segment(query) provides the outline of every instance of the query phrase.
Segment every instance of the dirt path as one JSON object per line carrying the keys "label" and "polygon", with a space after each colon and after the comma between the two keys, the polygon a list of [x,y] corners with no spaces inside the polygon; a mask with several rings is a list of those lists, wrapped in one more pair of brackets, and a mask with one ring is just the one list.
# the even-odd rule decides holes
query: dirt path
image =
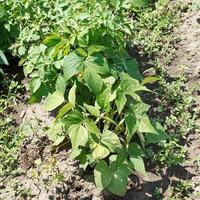
{"label": "dirt path", "polygon": [[200,11],[198,10],[199,11],[195,11],[186,13],[182,19],[182,23],[175,34],[178,34],[180,37],[180,41],[176,46],[175,57],[170,66],[168,66],[169,73],[172,77],[174,76],[176,77],[179,73],[180,75],[182,68],[186,74],[188,82],[189,84],[195,83],[200,84]]}

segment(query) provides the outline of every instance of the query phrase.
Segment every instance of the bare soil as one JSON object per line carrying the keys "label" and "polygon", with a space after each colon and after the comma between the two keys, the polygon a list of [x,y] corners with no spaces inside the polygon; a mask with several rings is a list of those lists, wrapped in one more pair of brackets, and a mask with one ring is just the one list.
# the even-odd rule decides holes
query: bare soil
{"label": "bare soil", "polygon": [[171,64],[167,67],[168,71],[169,74],[173,77],[177,77],[182,71],[186,74],[188,83],[193,84],[191,83],[196,83],[200,85],[200,11],[192,11],[194,12],[189,12],[187,13],[183,16],[181,25],[178,29],[175,34],[180,36],[180,41],[175,47],[176,49],[174,58]]}

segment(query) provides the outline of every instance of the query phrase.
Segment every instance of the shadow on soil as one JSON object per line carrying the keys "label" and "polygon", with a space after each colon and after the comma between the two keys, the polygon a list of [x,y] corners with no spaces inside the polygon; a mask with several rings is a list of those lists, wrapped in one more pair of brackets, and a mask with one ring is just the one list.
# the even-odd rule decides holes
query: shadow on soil
{"label": "shadow on soil", "polygon": [[192,174],[188,171],[182,166],[177,166],[175,167],[167,168],[164,174],[163,170],[158,173],[148,170],[148,181],[141,180],[135,175],[134,174],[131,178],[130,176],[129,188],[127,191],[126,195],[123,197],[119,197],[105,194],[104,196],[105,200],[155,200],[157,199],[154,195],[156,187],[162,189],[160,190],[162,195],[167,192],[170,186],[175,186],[178,182],[178,180],[189,180],[195,175],[193,174]]}

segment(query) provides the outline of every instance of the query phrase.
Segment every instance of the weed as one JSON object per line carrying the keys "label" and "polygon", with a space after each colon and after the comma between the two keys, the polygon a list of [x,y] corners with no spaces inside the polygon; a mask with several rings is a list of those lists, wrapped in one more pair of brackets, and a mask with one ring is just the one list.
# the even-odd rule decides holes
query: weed
{"label": "weed", "polygon": [[33,196],[31,188],[24,188],[22,184],[21,185],[18,181],[14,181],[11,183],[11,187],[13,188],[15,194],[14,195],[18,200],[18,198],[23,199],[32,198],[34,195]]}
{"label": "weed", "polygon": [[170,55],[168,51],[171,43],[173,39],[172,33],[175,27],[178,23],[178,19],[180,14],[179,9],[175,8],[171,8],[170,3],[170,1],[168,1],[158,0],[155,4],[155,6],[147,9],[142,10],[136,14],[135,27],[133,34],[133,44],[140,47],[144,54],[155,55],[160,57],[163,56]]}
{"label": "weed", "polygon": [[[159,144],[158,147],[159,147],[157,151],[152,151],[150,147],[147,151],[153,162],[158,164],[158,163],[162,165],[166,165],[169,167],[174,166],[178,164],[184,163],[186,155],[186,150],[184,150],[183,146],[182,146],[178,144],[180,142],[176,139],[170,138],[169,141]],[[152,153],[155,152],[157,153]]]}
{"label": "weed", "polygon": [[192,188],[194,188],[193,184],[189,181],[183,181],[182,180],[178,181],[175,185],[175,186],[172,187],[172,192],[171,196],[174,197],[176,197],[178,199],[184,199],[191,196],[192,193],[194,189]]}
{"label": "weed", "polygon": [[156,187],[153,193],[153,198],[156,198],[154,199],[159,200],[163,199],[163,195],[162,194],[161,189],[162,188]]}
{"label": "weed", "polygon": [[8,86],[8,90],[7,95],[3,95],[3,93],[0,97],[0,149],[0,157],[1,161],[0,168],[0,176],[3,176],[11,173],[15,174],[19,173],[18,168],[18,163],[19,149],[22,143],[24,136],[22,132],[21,133],[19,128],[16,128],[15,121],[11,116],[11,112],[15,109],[14,106],[16,103],[16,94],[19,89],[21,89],[21,87],[18,83],[13,80],[8,83],[10,81],[5,81],[5,86]]}

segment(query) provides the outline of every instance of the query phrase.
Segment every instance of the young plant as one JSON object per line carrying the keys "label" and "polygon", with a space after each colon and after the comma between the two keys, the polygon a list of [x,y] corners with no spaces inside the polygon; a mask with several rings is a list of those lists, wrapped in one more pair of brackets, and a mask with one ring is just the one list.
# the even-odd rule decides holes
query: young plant
{"label": "young plant", "polygon": [[[41,0],[41,4],[36,1],[28,1],[24,4],[15,2],[14,6],[7,12],[11,12],[13,24],[20,24],[21,29],[16,46],[19,55],[23,56],[22,62],[25,74],[31,78],[30,83],[31,98],[30,103],[40,101],[42,97],[47,96],[45,106],[48,111],[58,110],[55,121],[49,129],[47,134],[57,147],[67,137],[71,142],[72,149],[71,158],[79,160],[80,166],[85,169],[89,167],[94,170],[94,176],[96,185],[99,190],[107,190],[122,197],[125,193],[129,175],[136,171],[144,175],[146,174],[143,160],[145,145],[165,141],[167,136],[162,126],[156,121],[150,119],[147,114],[150,106],[144,103],[141,98],[141,92],[152,92],[145,85],[150,79],[143,80],[139,72],[137,61],[129,56],[125,49],[126,41],[130,38],[133,27],[130,15],[136,8],[148,5],[146,0],[139,1],[125,0],[118,1],[102,0],[90,0],[82,1],[78,0],[64,1],[60,0],[54,1]],[[19,11],[24,14],[19,19],[15,20],[14,16]],[[7,6],[11,6],[12,0],[6,2]]]}

